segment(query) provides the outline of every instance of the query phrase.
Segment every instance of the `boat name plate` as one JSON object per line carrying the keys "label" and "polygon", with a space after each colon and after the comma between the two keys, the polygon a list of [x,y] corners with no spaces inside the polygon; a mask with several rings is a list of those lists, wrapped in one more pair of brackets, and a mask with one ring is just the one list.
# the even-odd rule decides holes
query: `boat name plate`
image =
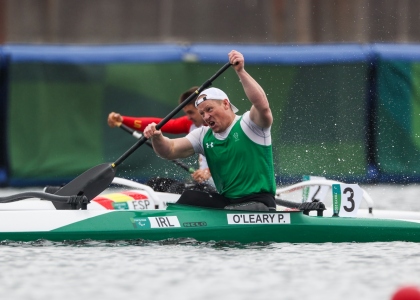
{"label": "boat name plate", "polygon": [[228,224],[234,225],[241,224],[290,224],[290,213],[251,213],[249,214],[227,214],[227,218]]}

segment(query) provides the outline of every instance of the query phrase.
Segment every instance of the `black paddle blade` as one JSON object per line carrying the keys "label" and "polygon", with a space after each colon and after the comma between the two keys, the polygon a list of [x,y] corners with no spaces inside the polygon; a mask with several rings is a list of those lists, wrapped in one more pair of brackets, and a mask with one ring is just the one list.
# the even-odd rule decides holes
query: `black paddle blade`
{"label": "black paddle blade", "polygon": [[109,163],[105,163],[92,168],[83,173],[61,188],[54,194],[64,196],[80,195],[84,195],[90,200],[91,200],[105,190],[112,182],[115,176],[116,168]]}

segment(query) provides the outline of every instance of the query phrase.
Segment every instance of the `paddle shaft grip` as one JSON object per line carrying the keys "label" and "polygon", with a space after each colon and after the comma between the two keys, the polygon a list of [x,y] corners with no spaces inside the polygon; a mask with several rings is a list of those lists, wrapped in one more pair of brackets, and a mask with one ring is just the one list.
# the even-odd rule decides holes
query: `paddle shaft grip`
{"label": "paddle shaft grip", "polygon": [[[202,84],[196,91],[192,94],[184,101],[179,105],[162,120],[156,125],[156,129],[159,130],[171,119],[180,111],[187,105],[188,105],[190,101],[198,95],[204,90],[211,86],[212,82],[231,66],[231,63],[228,62],[220,69],[209,79]],[[113,163],[111,165],[114,169],[118,166],[134,152],[148,140],[143,135],[137,142],[120,157]]]}

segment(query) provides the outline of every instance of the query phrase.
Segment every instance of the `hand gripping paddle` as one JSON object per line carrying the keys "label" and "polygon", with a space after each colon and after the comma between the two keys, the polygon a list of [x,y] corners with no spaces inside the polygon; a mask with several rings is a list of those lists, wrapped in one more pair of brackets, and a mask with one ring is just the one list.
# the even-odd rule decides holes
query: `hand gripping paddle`
{"label": "hand gripping paddle", "polygon": [[[138,148],[144,144],[148,139],[143,136],[129,149],[113,163],[105,163],[94,167],[86,171],[71,181],[56,192],[55,194],[60,196],[85,195],[90,200],[105,190],[112,182],[115,176],[116,168]],[[156,127],[157,131],[161,128],[183,108],[196,96],[209,87],[215,79],[231,66],[231,63],[226,63],[223,67],[214,74],[211,78],[206,81],[192,94],[183,102],[179,105],[160,122]],[[64,204],[65,207],[56,207],[57,209],[64,208],[68,208],[68,204]]]}

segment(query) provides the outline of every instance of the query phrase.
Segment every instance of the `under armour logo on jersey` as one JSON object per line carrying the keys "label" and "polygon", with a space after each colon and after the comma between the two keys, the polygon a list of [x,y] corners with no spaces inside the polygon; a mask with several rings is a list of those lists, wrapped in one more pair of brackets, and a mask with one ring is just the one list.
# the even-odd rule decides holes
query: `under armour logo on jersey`
{"label": "under armour logo on jersey", "polygon": [[213,142],[209,143],[211,144],[207,143],[206,142],[206,147],[209,148],[213,148],[214,146],[213,147]]}

